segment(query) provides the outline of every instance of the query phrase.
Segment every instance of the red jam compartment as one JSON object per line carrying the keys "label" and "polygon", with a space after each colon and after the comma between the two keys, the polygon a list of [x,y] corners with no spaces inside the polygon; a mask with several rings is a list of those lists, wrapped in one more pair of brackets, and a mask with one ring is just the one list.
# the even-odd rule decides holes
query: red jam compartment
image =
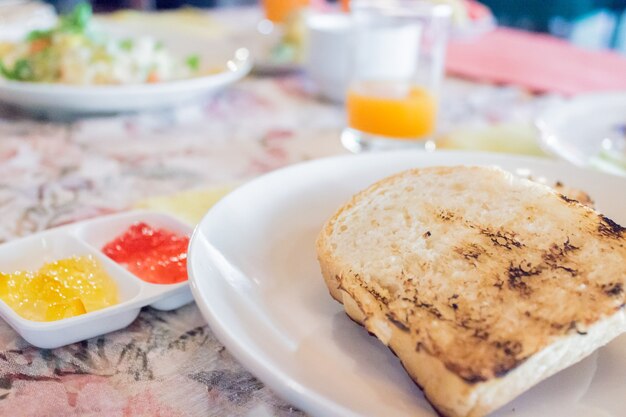
{"label": "red jam compartment", "polygon": [[102,252],[135,275],[145,281],[156,284],[174,284],[188,280],[186,262],[189,237],[161,227],[156,227],[142,221],[131,225],[122,233],[102,247]]}
{"label": "red jam compartment", "polygon": [[189,226],[168,215],[149,211],[135,211],[92,221],[78,233],[81,238],[93,248],[98,250],[140,280],[154,285],[186,285],[188,279],[187,274],[186,261],[189,238],[193,229]]}

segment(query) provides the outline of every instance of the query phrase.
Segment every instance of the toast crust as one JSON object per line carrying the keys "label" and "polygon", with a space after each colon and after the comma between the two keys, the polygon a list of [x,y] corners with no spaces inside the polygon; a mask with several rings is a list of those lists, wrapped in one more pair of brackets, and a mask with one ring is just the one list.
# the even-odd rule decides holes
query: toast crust
{"label": "toast crust", "polygon": [[[358,193],[327,222],[317,241],[318,261],[331,296],[343,304],[349,316],[366,327],[395,352],[413,379],[423,388],[428,399],[442,414],[450,416],[483,416],[543,379],[581,359],[626,330],[624,311],[626,276],[625,229],[591,209],[544,186],[515,178],[501,170],[477,167],[435,167],[407,171],[385,179]],[[419,253],[398,249],[402,265],[394,277],[376,276],[342,255],[338,237],[354,220],[356,213],[364,218],[373,213],[366,203],[384,204],[385,195],[399,189],[412,194],[411,186],[423,176],[436,178],[455,176],[475,180],[475,185],[467,181],[458,192],[476,196],[485,183],[494,183],[501,189],[513,186],[513,194],[527,190],[530,203],[518,205],[490,200],[488,209],[512,208],[511,219],[488,223],[483,220],[486,216],[469,214],[443,198],[421,206],[422,222],[408,221],[407,227],[417,229],[411,235],[437,247],[438,258],[426,259]],[[589,264],[589,260],[601,256],[606,265],[601,268]],[[551,226],[550,230],[533,230],[533,222]],[[449,236],[455,240],[438,246],[436,242]],[[390,229],[384,222],[372,228]],[[452,281],[450,286],[438,285],[443,280]]]}

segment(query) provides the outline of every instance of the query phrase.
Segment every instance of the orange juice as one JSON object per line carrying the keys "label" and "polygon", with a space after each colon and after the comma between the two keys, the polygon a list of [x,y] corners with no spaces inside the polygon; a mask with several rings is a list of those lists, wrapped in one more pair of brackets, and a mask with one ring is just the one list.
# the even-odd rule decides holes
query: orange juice
{"label": "orange juice", "polygon": [[430,135],[434,132],[437,105],[434,96],[424,88],[414,85],[404,85],[389,83],[364,83],[352,88],[348,92],[346,105],[348,116],[348,123],[351,128],[374,135],[390,137],[398,139],[420,139]]}
{"label": "orange juice", "polygon": [[284,23],[290,15],[299,9],[308,5],[310,0],[262,0],[262,4],[265,11],[266,18],[276,23]]}

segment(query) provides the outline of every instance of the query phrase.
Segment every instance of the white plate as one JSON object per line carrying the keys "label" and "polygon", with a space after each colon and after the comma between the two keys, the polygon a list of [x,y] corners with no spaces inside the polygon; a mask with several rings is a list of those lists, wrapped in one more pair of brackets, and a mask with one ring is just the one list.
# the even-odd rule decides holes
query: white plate
{"label": "white plate", "polygon": [[149,305],[158,310],[171,310],[193,301],[187,281],[173,284],[154,284],[142,280],[103,254],[101,248],[136,222],[141,221],[155,227],[165,228],[183,235],[190,235],[191,227],[167,215],[156,212],[144,211],[132,211],[76,223],[46,231],[0,245],[0,272],[9,273],[20,270],[37,270],[44,263],[77,255],[91,255],[100,261],[110,277],[115,281],[119,290],[119,303],[105,308],[69,318],[50,322],[38,322],[26,319],[20,316],[10,307],[0,300],[0,317],[4,320],[29,343],[41,348],[54,348],[86,339],[126,327],[138,316],[141,307]]}
{"label": "white plate", "polygon": [[201,64],[204,70],[210,71],[216,68],[224,69],[215,74],[181,80],[150,84],[94,86],[79,86],[9,81],[0,78],[0,101],[36,112],[85,114],[96,113],[111,113],[152,110],[173,107],[214,93],[232,84],[247,75],[252,67],[252,61],[249,51],[244,48],[232,48],[217,40],[207,41],[178,33],[168,33],[166,28],[157,28],[150,33],[143,28],[139,34],[136,29],[120,24],[105,23],[99,25],[114,38],[145,36],[152,36],[162,41],[166,47],[177,57],[181,58],[193,54],[199,55]]}
{"label": "white plate", "polygon": [[612,164],[604,163],[598,157],[603,148],[603,141],[608,138],[615,140],[626,140],[624,131],[626,124],[626,92],[612,92],[610,93],[597,93],[580,95],[567,102],[559,104],[549,108],[538,117],[536,124],[540,132],[540,141],[546,150],[579,166],[592,166],[611,173],[626,175],[625,171]]}
{"label": "white plate", "polygon": [[[314,416],[323,417],[434,417],[435,413],[403,370],[395,356],[362,328],[347,318],[341,306],[330,297],[321,276],[315,254],[314,241],[323,224],[351,195],[377,180],[404,169],[421,166],[466,164],[493,165],[549,181],[559,180],[588,191],[605,214],[619,222],[626,222],[626,194],[615,192],[626,188],[626,181],[619,178],[582,170],[566,164],[545,160],[488,154],[452,152],[421,153],[404,151],[339,157],[313,161],[268,174],[235,190],[210,210],[195,231],[190,244],[188,264],[193,295],[213,331],[235,357],[263,381],[292,403]],[[493,415],[523,417],[624,417],[623,400],[626,394],[626,338],[622,337],[591,357],[542,383]]]}

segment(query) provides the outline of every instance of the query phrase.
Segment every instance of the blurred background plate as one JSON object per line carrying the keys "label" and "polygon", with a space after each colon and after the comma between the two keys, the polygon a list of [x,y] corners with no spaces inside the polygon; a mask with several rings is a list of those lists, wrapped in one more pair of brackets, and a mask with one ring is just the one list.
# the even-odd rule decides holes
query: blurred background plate
{"label": "blurred background plate", "polygon": [[227,87],[248,74],[252,66],[252,60],[248,50],[227,45],[217,39],[208,39],[195,36],[191,33],[168,31],[167,27],[157,26],[150,30],[108,20],[102,20],[98,22],[101,29],[113,37],[122,39],[143,36],[151,36],[161,41],[177,57],[184,57],[193,54],[198,55],[203,69],[207,75],[181,80],[150,84],[80,86],[72,85],[35,83],[0,80],[0,101],[36,112],[84,114],[129,112],[151,110],[173,107],[213,93]]}
{"label": "blurred background plate", "polygon": [[596,168],[608,172],[621,175],[626,175],[626,92],[613,92],[580,95],[565,103],[559,104],[549,108],[538,117],[536,124],[540,132],[540,140],[543,147],[551,153],[579,166]]}

